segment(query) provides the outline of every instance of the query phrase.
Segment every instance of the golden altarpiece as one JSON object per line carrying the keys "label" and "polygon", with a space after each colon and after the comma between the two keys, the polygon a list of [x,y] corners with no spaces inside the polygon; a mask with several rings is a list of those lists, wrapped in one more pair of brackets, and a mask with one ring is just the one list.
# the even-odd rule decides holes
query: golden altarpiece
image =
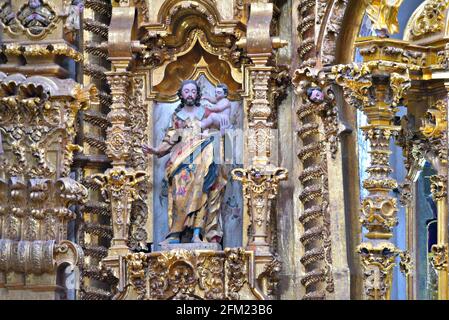
{"label": "golden altarpiece", "polygon": [[[428,276],[433,273],[434,299],[449,299],[448,267],[447,142],[447,106],[449,89],[448,0],[419,0],[404,19],[403,0],[0,0],[1,49],[0,71],[0,299],[78,299],[83,300],[222,299],[420,299],[423,253]],[[232,150],[225,188],[213,210],[218,212],[224,235],[217,241],[171,243],[162,245],[173,210],[163,179],[165,161],[144,152],[144,146],[161,144],[172,114],[180,109],[178,91],[184,80],[194,80],[204,96],[225,83],[233,121],[239,135],[219,136],[219,148]],[[436,238],[428,249],[418,244],[422,231],[419,198],[425,196],[435,212],[434,231],[427,236]],[[360,31],[368,22],[371,32],[368,36]],[[405,173],[403,178],[394,174],[399,166]],[[391,160],[399,150],[401,162]],[[425,180],[429,190],[423,191],[420,183]]]}

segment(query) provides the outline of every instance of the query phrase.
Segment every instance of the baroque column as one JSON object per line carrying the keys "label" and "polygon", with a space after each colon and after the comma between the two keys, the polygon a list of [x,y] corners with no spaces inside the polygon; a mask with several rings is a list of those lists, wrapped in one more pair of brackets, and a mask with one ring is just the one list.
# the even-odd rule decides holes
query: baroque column
{"label": "baroque column", "polygon": [[[270,27],[274,8],[272,3],[252,2],[250,6],[250,16],[248,24],[246,37],[241,39],[236,43],[240,47],[246,49],[247,53],[253,64],[245,70],[249,75],[250,82],[248,96],[245,104],[247,108],[247,121],[248,135],[245,143],[248,156],[245,169],[236,169],[231,173],[234,179],[242,182],[244,195],[247,202],[247,208],[250,219],[250,228],[246,248],[255,252],[256,265],[255,276],[264,278],[267,267],[276,260],[273,250],[270,245],[270,235],[269,230],[271,215],[271,205],[276,196],[279,182],[286,179],[288,174],[286,169],[276,167],[271,160],[273,133],[273,123],[269,120],[272,116],[273,100],[272,93],[270,89],[270,79],[274,70],[272,58],[273,49],[279,48],[286,44],[278,38],[270,36]],[[260,278],[261,282],[266,281]]]}
{"label": "baroque column", "polygon": [[110,203],[111,209],[113,236],[107,257],[102,260],[102,265],[110,269],[119,280],[119,291],[123,291],[125,271],[124,259],[130,251],[128,243],[129,236],[131,209],[132,202],[138,198],[138,185],[147,174],[143,171],[136,171],[126,166],[130,153],[131,140],[130,133],[130,108],[129,93],[131,81],[131,75],[127,70],[132,57],[132,48],[131,33],[135,12],[135,8],[125,1],[113,6],[110,26],[108,47],[112,70],[106,73],[106,77],[111,90],[112,102],[107,118],[111,125],[107,130],[106,145],[106,153],[112,162],[112,167],[103,174],[94,175],[93,179],[101,188],[102,193],[106,200]]}
{"label": "baroque column", "polygon": [[437,240],[437,244],[433,245],[431,249],[433,254],[434,266],[438,273],[438,300],[448,300],[449,297],[448,292],[448,249],[448,229],[447,222],[448,224],[447,187],[447,176],[443,175],[435,175],[430,177],[432,195],[437,204],[437,219],[438,223]]}
{"label": "baroque column", "polygon": [[424,149],[424,157],[431,163],[437,174],[430,177],[432,196],[437,205],[437,221],[438,225],[437,238],[437,244],[432,246],[433,260],[434,266],[438,274],[438,300],[449,300],[448,265],[448,231],[447,178],[448,173],[447,164],[447,102],[443,100],[439,100],[427,110],[424,118],[423,125],[420,129],[422,134],[425,138],[421,140],[420,147]]}
{"label": "baroque column", "polygon": [[334,108],[334,96],[324,71],[307,67],[296,70],[293,80],[295,87],[295,92],[300,100],[297,110],[299,125],[297,132],[300,143],[300,147],[297,154],[301,164],[301,172],[299,179],[302,188],[299,196],[303,209],[299,218],[304,230],[300,240],[304,247],[304,253],[300,260],[306,271],[301,281],[305,289],[304,300],[315,300],[326,299],[334,290],[334,283],[332,273],[332,261],[328,188],[328,178],[326,148],[326,139],[331,152],[336,151],[337,145],[337,125],[336,112]]}
{"label": "baroque column", "polygon": [[363,111],[368,119],[368,124],[362,128],[366,138],[370,143],[371,149],[370,153],[371,157],[370,165],[367,170],[369,177],[363,181],[363,187],[368,190],[368,194],[361,202],[361,213],[360,220],[367,233],[363,235],[368,240],[360,244],[358,248],[364,273],[364,292],[366,299],[383,300],[390,299],[390,292],[392,280],[392,270],[395,265],[396,256],[401,253],[390,241],[393,236],[393,227],[397,225],[397,207],[396,198],[390,195],[391,191],[397,187],[397,183],[390,175],[392,169],[389,163],[390,147],[390,139],[399,132],[400,128],[392,122],[398,106],[410,84],[410,80],[407,66],[402,64],[382,61],[372,61],[359,65],[337,65],[332,69],[337,84],[343,87],[345,95],[349,102]]}
{"label": "baroque column", "polygon": [[130,212],[132,202],[137,199],[136,185],[145,178],[145,172],[135,172],[125,167],[127,158],[129,157],[129,127],[126,122],[129,121],[127,92],[130,84],[129,73],[119,71],[117,72],[108,72],[107,77],[111,89],[112,101],[111,110],[107,116],[112,125],[107,131],[107,148],[106,152],[108,156],[112,161],[113,168],[107,170],[104,175],[96,175],[94,179],[101,187],[104,197],[110,201],[112,212],[113,237],[111,245],[109,249],[109,255],[115,256],[127,254],[129,249],[127,244],[130,219]]}

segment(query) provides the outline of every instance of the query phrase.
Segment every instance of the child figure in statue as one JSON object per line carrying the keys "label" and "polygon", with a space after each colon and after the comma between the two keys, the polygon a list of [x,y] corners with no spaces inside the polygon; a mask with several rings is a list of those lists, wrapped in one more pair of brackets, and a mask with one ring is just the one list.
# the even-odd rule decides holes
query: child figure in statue
{"label": "child figure in statue", "polygon": [[205,108],[205,118],[202,122],[202,128],[214,128],[219,129],[222,131],[229,126],[229,121],[231,113],[231,104],[228,98],[228,87],[224,84],[218,84],[215,90],[215,98],[206,96],[201,98],[208,101],[214,105]]}

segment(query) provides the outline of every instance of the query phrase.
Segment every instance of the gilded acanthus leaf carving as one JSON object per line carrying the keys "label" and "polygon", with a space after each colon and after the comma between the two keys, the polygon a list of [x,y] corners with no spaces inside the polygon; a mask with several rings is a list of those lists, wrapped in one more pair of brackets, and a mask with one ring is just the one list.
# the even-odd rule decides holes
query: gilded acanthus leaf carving
{"label": "gilded acanthus leaf carving", "polygon": [[142,171],[136,171],[129,169],[118,167],[116,168],[108,169],[105,174],[97,174],[93,176],[93,181],[101,187],[101,192],[106,201],[111,203],[112,221],[114,237],[113,240],[117,249],[117,250],[121,249],[128,250],[127,244],[127,240],[129,236],[130,216],[132,203],[140,197],[137,191],[137,185],[145,178],[146,173]]}
{"label": "gilded acanthus leaf carving", "polygon": [[432,246],[431,250],[433,255],[433,265],[436,271],[437,270],[446,271],[447,273],[448,263],[448,246],[447,244],[441,245],[443,244],[437,244]]}
{"label": "gilded acanthus leaf carving", "polygon": [[393,34],[399,32],[399,25],[398,18],[399,8],[404,0],[376,0],[374,1],[365,1],[367,4],[366,14],[373,23],[373,28],[377,31],[380,36],[384,37],[388,34]]}
{"label": "gilded acanthus leaf carving", "polygon": [[244,249],[240,248],[235,249],[225,248],[226,262],[226,266],[227,288],[226,295],[228,299],[234,300],[238,300],[240,296],[238,293],[245,283],[246,282],[246,278],[245,274],[248,272],[246,266],[245,257],[245,253]]}
{"label": "gilded acanthus leaf carving", "polygon": [[432,175],[431,177],[430,175],[431,191],[432,195],[435,201],[444,200],[447,196],[447,177],[443,175]]}
{"label": "gilded acanthus leaf carving", "polygon": [[[216,299],[220,300],[229,299],[240,299],[239,294],[243,286],[248,283],[248,265],[251,261],[250,256],[243,248],[227,248],[224,252],[202,251],[192,251],[181,249],[150,253],[131,253],[126,256],[128,279],[138,295],[139,299],[170,299],[177,300]],[[279,259],[274,259],[266,267],[263,276],[269,283],[270,290],[274,288],[279,267]]]}
{"label": "gilded acanthus leaf carving", "polygon": [[372,84],[371,74],[369,68],[365,65],[360,66],[356,64],[352,65],[337,65],[332,68],[332,72],[335,76],[335,80],[338,85],[342,86],[345,94],[345,98],[346,98],[348,102],[356,107],[360,107],[360,105],[369,105],[369,96],[368,91]]}

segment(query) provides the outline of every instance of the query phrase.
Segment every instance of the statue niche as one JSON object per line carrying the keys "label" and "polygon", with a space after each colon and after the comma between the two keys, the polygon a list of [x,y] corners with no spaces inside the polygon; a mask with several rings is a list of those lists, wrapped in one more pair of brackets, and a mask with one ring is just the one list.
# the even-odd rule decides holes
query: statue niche
{"label": "statue niche", "polygon": [[[155,101],[153,112],[153,146],[143,146],[144,152],[155,155],[153,169],[154,249],[169,249],[182,246],[194,249],[209,249],[220,250],[222,246],[229,247],[242,246],[242,218],[243,204],[240,184],[231,179],[230,171],[241,164],[243,113],[240,102],[231,100],[229,96],[229,86],[223,83],[208,72],[207,63],[203,55],[197,55],[198,63],[186,67],[193,74],[189,80],[180,81],[179,89],[177,93],[179,100],[174,102]],[[222,74],[229,74],[229,70],[224,70]]]}

